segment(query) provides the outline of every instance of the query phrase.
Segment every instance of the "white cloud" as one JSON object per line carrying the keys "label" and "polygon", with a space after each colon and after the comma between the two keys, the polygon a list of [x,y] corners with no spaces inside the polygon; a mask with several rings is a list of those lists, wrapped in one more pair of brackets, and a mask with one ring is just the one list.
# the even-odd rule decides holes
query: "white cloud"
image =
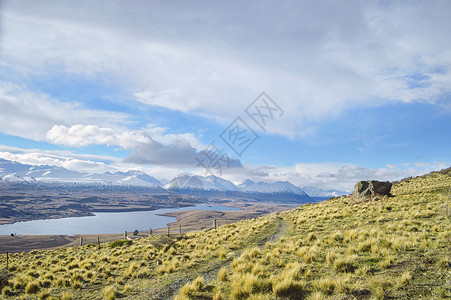
{"label": "white cloud", "polygon": [[[47,151],[36,149],[23,149],[11,147],[0,146],[0,158],[18,162],[23,164],[36,165],[46,165],[62,167],[75,171],[93,173],[102,173],[107,171],[114,172],[121,170],[121,168],[113,165],[120,162],[115,158],[111,157],[88,155],[82,155],[71,153],[67,151]],[[107,163],[99,160],[107,160]]]}
{"label": "white cloud", "polygon": [[188,141],[195,149],[199,150],[203,150],[206,146],[192,133],[178,133],[176,134],[172,133],[168,133],[168,128],[157,126],[153,124],[149,124],[147,127],[141,130],[143,134],[150,136],[154,140],[164,145],[174,144],[177,140],[182,139]]}
{"label": "white cloud", "polygon": [[[314,186],[325,189],[342,190],[351,192],[355,183],[361,180],[387,180],[391,181],[424,174],[449,167],[451,163],[443,161],[430,163],[407,163],[396,165],[391,165],[385,168],[370,168],[349,164],[333,163],[318,163],[298,164],[294,166],[280,166],[266,165],[258,166],[246,165],[242,166],[238,165],[223,170],[223,178],[228,179],[236,183],[248,178],[257,181],[273,182],[281,180],[290,182],[299,186]],[[19,162],[24,164],[60,166],[75,171],[94,173],[125,171],[132,169],[140,169],[158,179],[170,180],[179,174],[187,172],[203,176],[209,175],[201,168],[195,168],[191,161],[192,157],[185,157],[186,151],[182,151],[182,158],[177,158],[168,163],[163,161],[165,156],[156,156],[157,164],[153,165],[141,165],[137,167],[136,163],[128,162],[114,157],[78,154],[68,151],[52,150],[24,149],[0,145],[0,158]],[[153,153],[149,156],[137,157],[142,160],[151,160]],[[178,150],[163,148],[173,154]]]}
{"label": "white cloud", "polygon": [[407,177],[420,175],[445,168],[450,166],[450,162],[418,163],[407,163],[397,166],[393,165],[385,168],[373,168],[363,167],[352,164],[332,163],[319,163],[297,164],[294,166],[268,166],[254,167],[246,165],[244,171],[239,173],[231,171],[226,173],[226,177],[232,181],[236,182],[249,178],[255,181],[289,181],[294,184],[300,186],[315,186],[323,189],[342,190],[351,192],[356,182],[363,180],[373,180],[390,181],[399,180]]}
{"label": "white cloud", "polygon": [[[390,101],[439,103],[440,97],[451,94],[451,60],[449,32],[451,21],[447,13],[451,8],[450,1],[428,1],[384,3],[355,1],[339,2],[291,2],[283,6],[271,1],[242,3],[232,2],[227,7],[214,3],[193,2],[190,6],[171,2],[150,2],[137,9],[133,5],[116,2],[97,4],[83,1],[56,6],[54,2],[5,2],[3,16],[3,43],[1,63],[27,73],[47,72],[53,68],[63,68],[65,72],[87,76],[112,76],[133,90],[137,101],[151,105],[212,117],[227,123],[241,112],[264,89],[286,112],[283,119],[267,128],[270,132],[291,136],[307,134],[306,130],[312,122],[333,116],[355,105],[380,105]],[[414,79],[417,74],[425,76],[422,80]]]}
{"label": "white cloud", "polygon": [[[196,158],[205,147],[192,133],[176,134],[165,133],[166,129],[157,126],[151,125],[142,130],[126,131],[121,132],[108,128],[101,127],[94,125],[86,125],[78,124],[70,127],[62,125],[56,125],[51,128],[46,135],[47,141],[56,144],[77,147],[81,147],[91,145],[99,145],[116,146],[128,150],[132,150],[130,155],[124,159],[124,163],[144,164],[153,165],[162,165],[176,167],[184,166],[194,168],[197,164]],[[237,160],[230,158],[232,167],[241,167],[241,163]]]}
{"label": "white cloud", "polygon": [[140,130],[127,130],[123,131],[105,127],[100,127],[96,125],[89,125],[77,124],[71,126],[59,125],[55,125],[46,133],[46,141],[56,144],[77,147],[82,147],[90,145],[97,145],[118,146],[124,149],[134,149],[140,146],[156,142],[162,145],[166,146],[185,141],[193,148],[202,151],[205,147],[200,140],[191,133],[168,133],[166,128],[160,127],[150,123],[147,127]]}
{"label": "white cloud", "polygon": [[69,125],[79,123],[101,124],[119,127],[123,127],[127,121],[127,115],[120,113],[86,109],[76,103],[65,103],[44,94],[38,94],[30,92],[16,85],[0,81],[0,132],[10,135],[18,136],[39,141],[44,141],[46,134],[55,124],[62,124]]}
{"label": "white cloud", "polygon": [[126,131],[121,133],[117,133],[111,128],[100,127],[95,125],[86,125],[79,124],[68,127],[63,125],[55,125],[47,132],[46,137],[47,141],[56,144],[79,147],[91,145],[98,145],[119,146],[124,149],[132,149],[139,145],[151,142],[151,138],[141,131]]}
{"label": "white cloud", "polygon": [[200,103],[194,99],[187,98],[183,96],[181,91],[177,89],[171,89],[173,90],[155,91],[151,90],[143,91],[137,91],[133,94],[136,98],[136,100],[145,104],[154,106],[158,106],[168,108],[173,110],[177,110],[185,112],[189,112],[194,111],[200,108]]}

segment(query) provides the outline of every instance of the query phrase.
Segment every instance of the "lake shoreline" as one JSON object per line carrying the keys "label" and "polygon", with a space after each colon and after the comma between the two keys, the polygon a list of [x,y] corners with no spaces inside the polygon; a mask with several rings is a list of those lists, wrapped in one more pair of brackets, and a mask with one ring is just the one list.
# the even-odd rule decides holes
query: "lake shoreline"
{"label": "lake shoreline", "polygon": [[[238,211],[202,210],[195,210],[179,211],[164,213],[165,216],[175,217],[176,221],[166,224],[170,226],[171,234],[180,234],[179,230],[182,225],[182,232],[205,229],[213,226],[212,220],[216,218],[218,226],[237,221],[261,216],[273,212],[278,212],[292,208],[292,205],[233,202],[233,203],[223,203],[220,205],[242,209]],[[62,247],[71,247],[80,245],[80,238],[83,237],[83,245],[92,244],[96,245],[99,238],[102,247],[104,247],[103,243],[123,239],[124,237],[124,232],[120,233],[88,234],[76,234],[66,235],[62,234],[48,235],[20,235],[13,237],[9,235],[0,235],[0,253],[15,253],[25,251],[52,249]],[[132,239],[137,238],[143,238],[149,236],[150,230],[138,231],[138,236],[133,236],[133,232],[128,232],[128,237]],[[152,234],[160,235],[167,234],[167,226],[158,228],[152,229]]]}
{"label": "lake shoreline", "polygon": [[0,227],[3,225],[16,224],[16,223],[32,221],[43,220],[53,220],[60,219],[73,218],[90,217],[95,216],[96,213],[115,213],[130,212],[153,211],[161,209],[177,209],[191,207],[196,205],[193,204],[191,205],[182,205],[170,207],[165,206],[161,207],[139,207],[117,208],[104,209],[100,208],[96,209],[91,209],[90,212],[86,213],[77,212],[69,215],[65,215],[59,216],[57,215],[45,218],[41,218],[21,219],[17,220],[15,219],[10,221],[0,218]]}

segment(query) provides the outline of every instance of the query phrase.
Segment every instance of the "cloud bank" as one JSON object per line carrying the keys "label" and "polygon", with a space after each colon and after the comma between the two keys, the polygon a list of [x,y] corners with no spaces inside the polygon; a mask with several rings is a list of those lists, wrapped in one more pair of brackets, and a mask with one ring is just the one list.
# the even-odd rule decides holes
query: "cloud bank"
{"label": "cloud bank", "polygon": [[347,1],[343,2],[323,1],[290,1],[282,4],[271,1],[232,1],[225,4],[195,1],[191,3],[150,1],[138,3],[140,7],[113,0],[109,5],[87,1],[67,2],[58,5],[51,1],[5,1],[3,17],[3,44],[1,64],[32,74],[46,73],[61,68],[67,73],[93,77],[104,76],[122,81],[140,103],[214,118],[221,122],[229,121],[264,89],[287,112],[282,121],[269,128],[270,132],[290,136],[302,135],[308,126],[356,106],[382,105],[388,102],[424,102],[445,106],[450,104],[442,97],[451,95],[451,54],[448,36],[451,22],[447,12],[451,10],[450,1],[385,2],[373,1]]}

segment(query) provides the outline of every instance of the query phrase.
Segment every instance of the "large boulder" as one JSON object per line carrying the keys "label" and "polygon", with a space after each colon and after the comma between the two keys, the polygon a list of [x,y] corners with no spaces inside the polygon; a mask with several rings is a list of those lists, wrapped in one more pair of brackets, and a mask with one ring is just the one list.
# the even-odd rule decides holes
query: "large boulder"
{"label": "large boulder", "polygon": [[360,181],[354,185],[354,190],[353,197],[356,202],[360,202],[367,201],[375,199],[378,199],[378,196],[391,196],[390,191],[393,184],[387,181],[381,181],[369,180],[367,181]]}

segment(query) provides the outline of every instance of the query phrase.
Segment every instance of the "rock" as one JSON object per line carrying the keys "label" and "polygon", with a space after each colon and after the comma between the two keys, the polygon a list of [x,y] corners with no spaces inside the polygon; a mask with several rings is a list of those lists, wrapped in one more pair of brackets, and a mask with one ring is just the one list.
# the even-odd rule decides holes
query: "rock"
{"label": "rock", "polygon": [[354,187],[354,192],[353,197],[356,202],[360,202],[367,201],[372,199],[379,198],[379,196],[391,196],[390,191],[393,184],[387,181],[380,181],[370,180],[368,181],[359,181]]}

